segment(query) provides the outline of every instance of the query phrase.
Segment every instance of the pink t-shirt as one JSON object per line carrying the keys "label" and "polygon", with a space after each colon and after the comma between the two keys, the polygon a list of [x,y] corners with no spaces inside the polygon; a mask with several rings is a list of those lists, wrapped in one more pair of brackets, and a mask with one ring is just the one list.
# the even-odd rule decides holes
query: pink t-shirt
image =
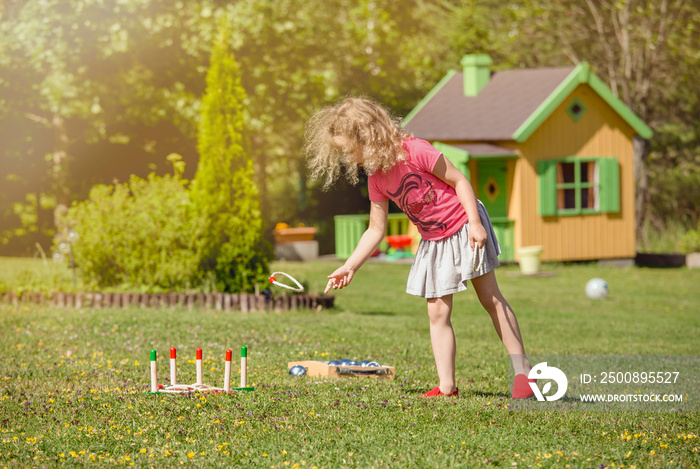
{"label": "pink t-shirt", "polygon": [[387,171],[375,173],[368,178],[369,194],[370,201],[381,202],[391,199],[401,208],[418,229],[424,240],[439,240],[453,235],[468,221],[468,217],[453,188],[432,174],[433,168],[442,153],[425,140],[410,138],[404,140],[403,146],[407,153],[406,160],[396,164]]}

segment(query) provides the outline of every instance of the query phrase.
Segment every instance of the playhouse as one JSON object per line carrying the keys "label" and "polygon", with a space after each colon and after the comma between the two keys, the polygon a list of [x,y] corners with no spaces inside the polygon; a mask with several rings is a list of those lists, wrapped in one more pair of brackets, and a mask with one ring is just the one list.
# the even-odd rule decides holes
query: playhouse
{"label": "playhouse", "polygon": [[542,261],[560,261],[611,259],[630,259],[635,257],[635,227],[633,159],[633,140],[636,135],[647,140],[652,134],[651,129],[613,94],[585,62],[569,67],[491,71],[491,58],[486,55],[465,55],[461,61],[462,69],[450,71],[405,118],[403,126],[417,137],[430,141],[469,178],[476,194],[488,210],[502,249],[501,261],[517,261],[524,247],[539,246],[543,248]]}

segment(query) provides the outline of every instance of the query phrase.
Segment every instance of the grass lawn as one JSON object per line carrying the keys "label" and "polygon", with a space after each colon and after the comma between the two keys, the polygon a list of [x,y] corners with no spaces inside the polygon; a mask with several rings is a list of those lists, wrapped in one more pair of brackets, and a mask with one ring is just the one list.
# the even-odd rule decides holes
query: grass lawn
{"label": "grass lawn", "polygon": [[[425,399],[418,396],[437,384],[424,300],[404,294],[408,265],[369,263],[360,271],[349,288],[336,292],[336,309],[318,312],[307,310],[285,313],[219,313],[212,311],[118,309],[80,310],[0,305],[0,333],[4,350],[0,356],[0,467],[44,467],[86,465],[289,468],[298,467],[574,467],[700,467],[700,417],[697,412],[521,412],[508,410],[508,366],[505,352],[472,290],[456,295],[453,322],[457,337],[458,399]],[[544,265],[551,277],[523,278],[513,266],[496,270],[502,290],[517,313],[528,353],[549,354],[700,354],[700,271],[684,269],[604,268],[588,265]],[[167,381],[167,350],[178,347],[181,382],[194,382],[194,350],[204,348],[204,382],[219,386],[223,378],[223,352],[228,348],[236,350],[243,344],[249,347],[249,381],[256,391],[234,395],[149,396],[149,350],[158,349],[161,383]],[[396,367],[396,381],[346,379],[337,381],[291,377],[287,372],[288,360],[326,359],[371,359]],[[35,276],[46,275],[55,286],[72,280],[69,272],[47,272],[40,260],[3,268],[9,260],[0,258],[1,285],[36,283]],[[273,264],[319,291],[337,263],[317,262]],[[584,295],[585,282],[596,275],[607,280],[612,294],[604,301],[591,301]]]}

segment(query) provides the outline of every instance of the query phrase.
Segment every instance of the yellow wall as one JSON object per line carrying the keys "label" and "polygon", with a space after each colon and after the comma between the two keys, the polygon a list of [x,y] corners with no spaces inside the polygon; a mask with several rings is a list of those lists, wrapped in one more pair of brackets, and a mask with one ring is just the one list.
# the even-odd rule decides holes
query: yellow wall
{"label": "yellow wall", "polygon": [[[515,220],[515,236],[516,258],[518,248],[524,246],[541,245],[545,247],[541,259],[555,261],[618,258],[631,258],[635,255],[633,156],[633,129],[587,85],[580,85],[530,137],[527,141],[517,146],[521,155],[515,168],[508,216]],[[616,214],[603,214],[551,217],[542,218],[538,213],[539,201],[539,181],[537,175],[537,161],[541,159],[554,159],[569,156],[618,157],[620,173],[620,212]],[[577,123],[567,114],[566,108],[575,96],[587,108]]]}

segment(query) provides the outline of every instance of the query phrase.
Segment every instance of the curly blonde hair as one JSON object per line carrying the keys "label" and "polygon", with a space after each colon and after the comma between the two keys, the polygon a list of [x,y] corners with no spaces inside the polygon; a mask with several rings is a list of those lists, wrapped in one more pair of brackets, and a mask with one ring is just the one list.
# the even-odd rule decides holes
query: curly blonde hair
{"label": "curly blonde hair", "polygon": [[375,101],[364,97],[349,97],[334,105],[323,108],[317,112],[308,120],[305,134],[306,142],[304,150],[308,160],[311,179],[320,179],[324,181],[324,189],[328,189],[339,176],[344,168],[349,183],[357,184],[360,165],[368,175],[391,168],[398,162],[405,160],[405,152],[402,144],[404,139],[412,136],[400,126],[400,120]]}

